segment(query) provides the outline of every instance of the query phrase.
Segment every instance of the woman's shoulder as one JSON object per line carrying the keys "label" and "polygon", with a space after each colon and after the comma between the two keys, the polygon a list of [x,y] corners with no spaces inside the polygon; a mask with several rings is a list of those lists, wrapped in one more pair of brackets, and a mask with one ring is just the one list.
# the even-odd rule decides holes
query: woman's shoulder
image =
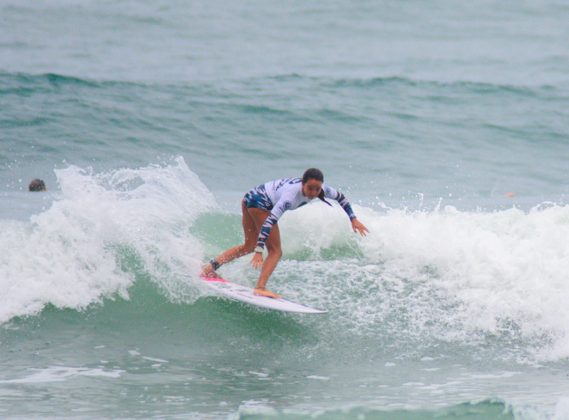
{"label": "woman's shoulder", "polygon": [[324,183],[322,185],[322,189],[324,192],[326,196],[336,195],[337,194],[337,190],[331,186]]}

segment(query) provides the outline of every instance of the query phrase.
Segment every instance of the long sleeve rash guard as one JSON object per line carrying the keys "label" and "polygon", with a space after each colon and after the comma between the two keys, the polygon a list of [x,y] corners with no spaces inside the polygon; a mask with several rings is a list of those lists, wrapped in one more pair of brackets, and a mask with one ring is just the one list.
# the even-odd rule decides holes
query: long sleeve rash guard
{"label": "long sleeve rash guard", "polygon": [[[254,189],[255,194],[267,197],[272,205],[272,209],[267,209],[271,212],[262,226],[257,242],[257,247],[263,248],[273,226],[287,210],[294,210],[314,200],[303,195],[302,190],[302,182],[300,178],[285,178],[265,183]],[[323,183],[322,187],[325,197],[337,201],[352,221],[356,217],[347,198],[342,193],[331,187]]]}

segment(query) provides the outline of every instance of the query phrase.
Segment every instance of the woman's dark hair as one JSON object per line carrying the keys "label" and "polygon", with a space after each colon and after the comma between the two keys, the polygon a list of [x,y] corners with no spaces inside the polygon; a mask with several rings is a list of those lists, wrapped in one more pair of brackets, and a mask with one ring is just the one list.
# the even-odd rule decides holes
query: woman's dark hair
{"label": "woman's dark hair", "polygon": [[[323,183],[324,181],[324,176],[321,170],[320,170],[316,168],[308,168],[304,173],[302,179],[302,183],[304,184],[310,180],[313,179],[319,181]],[[325,194],[324,189],[321,189],[320,194],[319,192],[318,198],[325,203],[331,206],[332,206],[329,202],[325,200]]]}
{"label": "woman's dark hair", "polygon": [[307,182],[311,179],[314,179],[321,182],[324,182],[324,176],[321,170],[320,170],[316,168],[308,168],[304,173],[302,178],[302,182],[303,184]]}

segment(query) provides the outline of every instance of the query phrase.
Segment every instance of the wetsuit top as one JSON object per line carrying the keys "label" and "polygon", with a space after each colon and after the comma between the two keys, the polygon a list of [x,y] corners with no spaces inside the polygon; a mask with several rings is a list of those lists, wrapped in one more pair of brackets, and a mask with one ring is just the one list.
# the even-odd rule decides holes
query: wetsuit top
{"label": "wetsuit top", "polygon": [[[270,211],[270,214],[265,221],[261,228],[257,243],[257,247],[263,248],[273,226],[287,210],[294,210],[314,200],[303,195],[302,190],[302,180],[299,178],[284,178],[265,183],[249,191],[245,196],[245,202],[248,207],[255,207]],[[325,197],[337,201],[347,214],[352,221],[356,217],[347,198],[340,192],[329,186],[323,183],[322,187]]]}

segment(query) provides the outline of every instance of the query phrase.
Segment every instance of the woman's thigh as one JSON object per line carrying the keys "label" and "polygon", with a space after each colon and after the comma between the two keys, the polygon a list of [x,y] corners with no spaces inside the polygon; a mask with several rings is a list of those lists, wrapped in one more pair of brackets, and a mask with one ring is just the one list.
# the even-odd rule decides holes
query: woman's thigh
{"label": "woman's thigh", "polygon": [[[270,214],[270,212],[256,208],[247,208],[248,213],[253,219],[256,226],[256,231],[254,239],[255,243],[260,232],[262,226],[266,219]],[[280,250],[281,245],[280,238],[280,231],[279,227],[276,222],[272,227],[268,238],[267,239],[266,244],[269,251],[276,250]]]}

